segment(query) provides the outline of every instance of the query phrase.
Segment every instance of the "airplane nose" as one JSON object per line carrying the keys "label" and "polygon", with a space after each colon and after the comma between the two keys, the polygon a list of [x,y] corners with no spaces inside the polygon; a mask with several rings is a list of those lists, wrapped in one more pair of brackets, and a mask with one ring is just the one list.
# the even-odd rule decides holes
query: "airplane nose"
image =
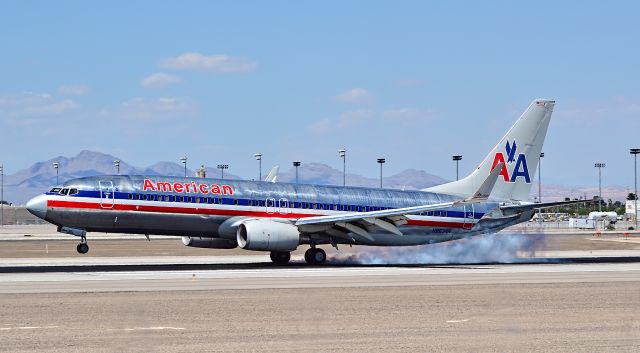
{"label": "airplane nose", "polygon": [[26,207],[29,212],[38,217],[42,219],[45,219],[47,211],[47,200],[46,195],[38,195],[27,202]]}

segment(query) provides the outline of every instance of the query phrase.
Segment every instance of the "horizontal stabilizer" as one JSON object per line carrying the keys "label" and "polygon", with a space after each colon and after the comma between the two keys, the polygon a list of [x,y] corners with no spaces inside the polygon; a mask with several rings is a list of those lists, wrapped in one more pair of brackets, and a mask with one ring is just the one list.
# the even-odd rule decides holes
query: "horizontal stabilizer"
{"label": "horizontal stabilizer", "polygon": [[503,212],[508,213],[524,212],[529,210],[542,209],[583,203],[592,203],[600,201],[599,197],[594,197],[593,199],[587,200],[579,200],[563,201],[544,203],[533,203],[521,205],[505,206],[500,207]]}
{"label": "horizontal stabilizer", "polygon": [[481,185],[479,189],[469,198],[465,199],[464,202],[478,202],[487,200],[489,198],[499,176],[504,163],[498,163],[495,167],[491,172],[487,178]]}

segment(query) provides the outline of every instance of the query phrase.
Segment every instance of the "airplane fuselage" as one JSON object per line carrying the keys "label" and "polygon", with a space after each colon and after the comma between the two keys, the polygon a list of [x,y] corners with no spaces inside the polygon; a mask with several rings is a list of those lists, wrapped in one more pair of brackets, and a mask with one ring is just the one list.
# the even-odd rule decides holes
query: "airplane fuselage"
{"label": "airplane fuselage", "polygon": [[[420,191],[407,191],[373,188],[349,187],[195,178],[145,176],[97,176],[71,180],[39,197],[46,206],[44,219],[56,225],[98,232],[170,235],[174,236],[235,239],[235,229],[228,230],[227,225],[235,220],[257,218],[288,222],[307,217],[365,212],[441,203],[457,200],[454,196]],[[494,232],[521,221],[523,217],[495,217],[499,202],[483,202],[452,207],[411,215],[396,224],[404,236],[397,236],[371,226],[369,239],[355,236],[349,239],[329,237],[320,229],[300,238],[310,244],[339,243],[391,246],[415,245],[447,241],[481,233]],[[493,210],[493,217],[488,217]]]}

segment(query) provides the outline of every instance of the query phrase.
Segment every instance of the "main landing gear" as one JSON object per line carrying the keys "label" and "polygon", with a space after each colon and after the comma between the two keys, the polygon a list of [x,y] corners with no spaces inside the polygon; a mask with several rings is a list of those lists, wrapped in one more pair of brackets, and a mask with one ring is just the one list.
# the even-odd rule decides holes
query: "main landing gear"
{"label": "main landing gear", "polygon": [[[316,247],[308,249],[305,253],[305,261],[310,265],[317,265],[322,264],[326,261],[327,257],[326,252],[322,249]],[[288,264],[291,258],[290,252],[273,251],[270,253],[270,257],[273,263],[279,265],[284,265]],[[78,247],[79,247],[84,244],[79,244]],[[87,249],[88,252],[88,246]]]}
{"label": "main landing gear", "polygon": [[287,265],[290,260],[290,253],[288,252],[284,252],[274,251],[270,253],[270,257],[273,263],[279,265]]}
{"label": "main landing gear", "polygon": [[323,264],[326,260],[327,256],[325,251],[323,249],[317,248],[313,248],[313,247],[308,249],[305,253],[305,260],[307,264],[314,265]]}
{"label": "main landing gear", "polygon": [[86,254],[89,250],[89,247],[86,240],[86,237],[82,236],[84,237],[81,237],[81,242],[78,244],[76,248],[78,253],[82,254]]}

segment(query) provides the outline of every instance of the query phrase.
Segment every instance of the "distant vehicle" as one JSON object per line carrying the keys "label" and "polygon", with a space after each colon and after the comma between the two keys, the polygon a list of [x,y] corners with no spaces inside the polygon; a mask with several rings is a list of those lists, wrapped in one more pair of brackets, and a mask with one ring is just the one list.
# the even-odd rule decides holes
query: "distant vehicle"
{"label": "distant vehicle", "polygon": [[594,211],[595,212],[590,212],[588,216],[588,219],[599,221],[605,220],[607,221],[614,222],[618,220],[618,216],[616,212],[610,211],[606,212],[602,212]]}
{"label": "distant vehicle", "polygon": [[570,228],[583,229],[595,229],[596,227],[596,221],[592,219],[584,218],[570,218],[569,221],[569,226]]}
{"label": "distant vehicle", "polygon": [[70,180],[29,201],[27,207],[33,214],[58,226],[58,231],[78,236],[81,240],[77,247],[79,253],[87,253],[86,232],[113,232],[181,236],[186,246],[227,249],[237,247],[255,251],[269,251],[273,262],[284,265],[290,261],[290,253],[302,245],[309,245],[304,258],[310,264],[324,263],[327,254],[317,245],[407,246],[445,242],[479,234],[491,233],[531,219],[536,209],[574,203],[570,201],[533,204],[527,200],[555,102],[550,100],[536,99],[473,172],[464,179],[419,191],[405,191],[373,188],[345,187],[250,181],[151,176],[98,176]]}

